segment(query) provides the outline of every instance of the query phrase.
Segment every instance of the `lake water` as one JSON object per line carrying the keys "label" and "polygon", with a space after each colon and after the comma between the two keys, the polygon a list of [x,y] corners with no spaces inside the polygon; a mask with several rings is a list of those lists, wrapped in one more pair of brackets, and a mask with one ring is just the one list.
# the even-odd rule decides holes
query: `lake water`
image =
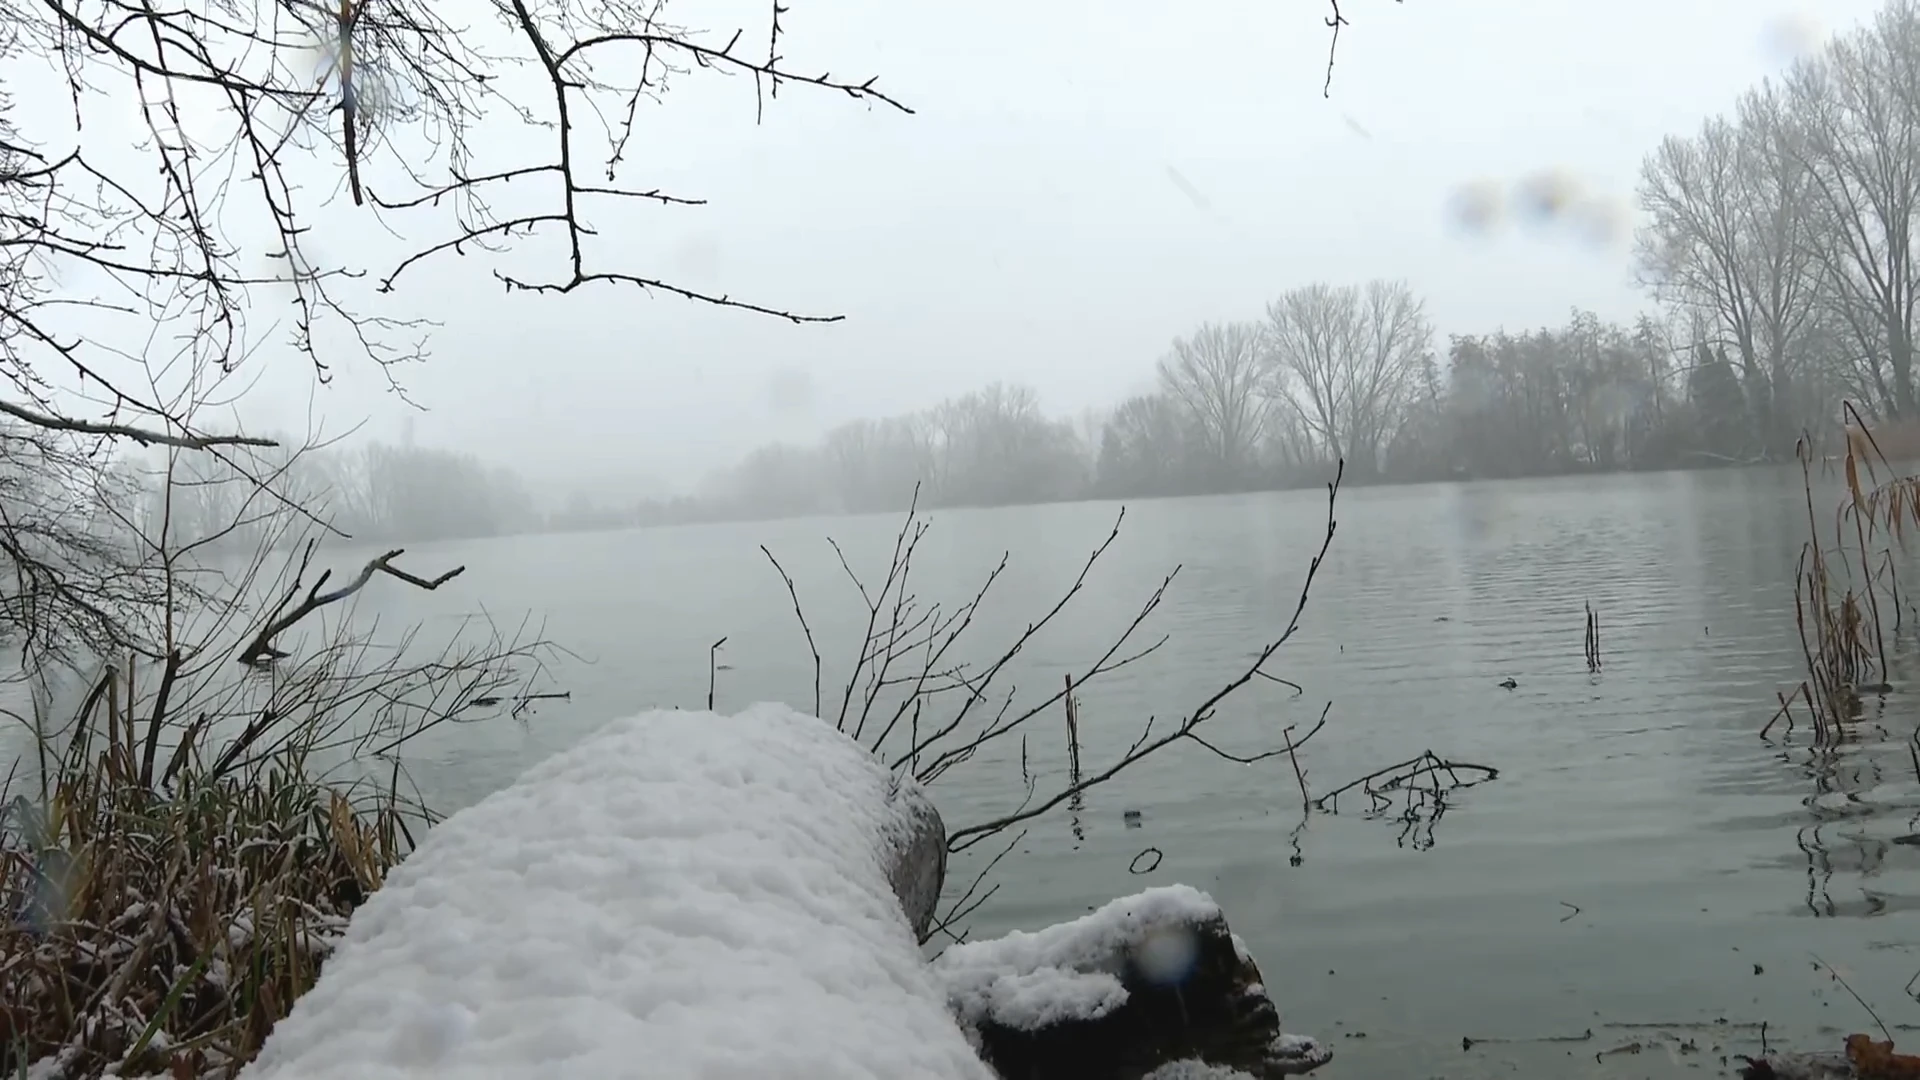
{"label": "lake water", "polygon": [[[1802,668],[1790,587],[1806,521],[1798,470],[1747,470],[1345,490],[1337,535],[1297,638],[1268,666],[1306,691],[1255,682],[1205,726],[1218,746],[1253,752],[1332,702],[1329,725],[1301,754],[1316,791],[1423,752],[1498,767],[1500,779],[1458,794],[1432,828],[1363,815],[1363,799],[1303,821],[1297,785],[1284,757],[1242,767],[1185,744],[1038,822],[994,876],[1002,888],[972,921],[976,936],[1057,921],[1145,885],[1184,882],[1211,891],[1260,959],[1289,1027],[1334,1043],[1328,1077],[1645,1076],[1721,1073],[1721,1054],[1756,1047],[1761,1020],[1774,1036],[1811,1048],[1873,1023],[1813,960],[1830,960],[1891,1025],[1920,1018],[1903,988],[1919,966],[1920,849],[1889,842],[1920,827],[1920,793],[1904,739],[1914,728],[1913,697],[1896,690],[1833,760],[1756,736]],[[828,663],[829,712],[866,612],[824,538],[838,537],[854,566],[880,574],[899,519],[893,516],[704,526],[415,547],[405,563],[420,573],[463,562],[468,575],[436,595],[378,582],[360,607],[388,622],[427,619],[430,634],[484,608],[500,623],[543,618],[547,636],[581,654],[553,677],[572,696],[523,719],[464,727],[424,743],[413,760],[423,787],[444,808],[468,803],[606,719],[652,706],[705,706],[709,646],[724,635],[716,693],[721,710],[768,698],[812,708],[812,665],[784,587],[758,548],[765,543],[790,570]],[[1171,724],[1239,670],[1286,622],[1325,520],[1323,491],[1139,502],[1081,596],[1000,683],[1030,700],[1097,657],[1169,569],[1185,565],[1149,629],[1172,637],[1159,653],[1082,688],[1081,724],[1089,770],[1122,754],[1151,713]],[[1117,504],[933,512],[916,560],[914,590],[924,600],[965,601],[1004,550],[1012,561],[968,637],[981,647],[1005,643],[1050,606],[1112,523]],[[1010,739],[935,784],[950,829],[1007,812],[1023,800],[1018,741]],[[1032,724],[1026,752],[1043,791],[1061,782],[1065,723],[1051,710]],[[1584,603],[1599,611],[1605,672],[1590,677],[1582,655]],[[1149,846],[1164,855],[1149,874],[1129,870]],[[965,887],[976,863],[957,859],[949,883]],[[1463,1042],[1582,1035],[1585,1042]],[[1595,1055],[1637,1041],[1645,1052]]]}

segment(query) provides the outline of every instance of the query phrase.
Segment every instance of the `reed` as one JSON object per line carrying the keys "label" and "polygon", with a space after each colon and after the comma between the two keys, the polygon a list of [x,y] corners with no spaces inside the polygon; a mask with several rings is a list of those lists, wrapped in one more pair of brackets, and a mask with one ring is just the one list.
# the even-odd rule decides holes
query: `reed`
{"label": "reed", "polygon": [[1590,602],[1585,605],[1585,639],[1584,650],[1589,674],[1598,674],[1602,668],[1598,616]]}
{"label": "reed", "polygon": [[313,983],[350,915],[385,879],[435,817],[415,794],[400,757],[413,739],[446,725],[525,714],[534,700],[565,695],[533,692],[552,648],[527,624],[503,633],[483,618],[460,621],[442,648],[421,647],[417,629],[378,640],[366,620],[338,617],[376,580],[435,590],[460,575],[459,567],[429,579],[399,568],[397,550],[376,556],[343,586],[316,565],[317,541],[287,544],[268,534],[247,559],[210,579],[189,556],[201,538],[177,540],[164,524],[150,536],[155,588],[97,622],[98,662],[27,649],[26,676],[45,687],[62,672],[89,669],[77,705],[57,708],[40,695],[19,724],[21,754],[0,778],[0,1077],[87,1078],[105,1076],[231,1077],[256,1055],[268,1033]]}
{"label": "reed", "polygon": [[264,678],[256,673],[217,682],[174,658],[145,669],[131,660],[107,666],[66,724],[35,723],[36,776],[17,769],[0,788],[0,1075],[230,1077],[254,1057],[269,1032],[313,982],[350,915],[379,885],[435,818],[414,792],[395,749],[437,724],[525,709],[514,662],[534,658],[542,646],[492,643],[453,647],[432,661],[366,661],[365,641],[343,634],[334,647]]}
{"label": "reed", "polygon": [[[1899,473],[1864,419],[1850,403],[1845,406],[1845,448],[1837,461],[1846,489],[1829,516],[1816,510],[1813,443],[1804,435],[1795,446],[1801,468],[1809,538],[1802,547],[1795,574],[1795,618],[1804,660],[1804,678],[1791,692],[1778,695],[1780,707],[1762,730],[1765,736],[1784,720],[1789,733],[1796,727],[1795,704],[1799,703],[1808,717],[1816,745],[1831,745],[1846,738],[1846,723],[1860,714],[1862,696],[1890,689],[1889,637],[1896,640],[1903,623],[1898,554],[1905,550],[1910,531],[1920,524],[1920,476]],[[1822,458],[1823,467],[1835,464],[1834,458]]]}

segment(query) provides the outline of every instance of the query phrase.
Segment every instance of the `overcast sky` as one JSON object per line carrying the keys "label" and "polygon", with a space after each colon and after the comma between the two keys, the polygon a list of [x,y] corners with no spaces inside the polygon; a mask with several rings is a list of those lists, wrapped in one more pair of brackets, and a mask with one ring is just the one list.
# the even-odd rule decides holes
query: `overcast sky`
{"label": "overcast sky", "polygon": [[[711,205],[594,211],[592,222],[623,246],[624,267],[766,304],[847,316],[842,324],[801,326],[608,285],[557,298],[506,296],[475,260],[436,262],[411,275],[392,299],[443,322],[430,364],[405,376],[425,412],[413,414],[366,372],[345,372],[318,402],[334,421],[371,417],[371,431],[391,436],[409,414],[417,440],[475,450],[533,473],[654,474],[679,484],[771,437],[804,438],[851,417],[906,412],[999,378],[1033,384],[1050,412],[1073,413],[1143,389],[1168,341],[1201,321],[1252,318],[1280,291],[1313,282],[1405,276],[1425,298],[1441,334],[1554,324],[1575,304],[1628,320],[1648,302],[1632,285],[1630,201],[1639,160],[1666,133],[1686,132],[1791,58],[1792,49],[1871,15],[1869,0],[1827,0],[1817,12],[1779,0],[1349,0],[1330,99],[1321,96],[1328,41],[1322,0],[976,0],[958,7],[885,0],[791,0],[783,50],[792,67],[872,76],[917,112],[910,116],[800,87],[788,87],[756,127],[752,82],[695,72],[644,113],[625,182],[708,199]],[[1611,241],[1586,229],[1508,221],[1483,236],[1463,231],[1450,209],[1462,191],[1507,187],[1550,169],[1572,178],[1615,216]],[[764,34],[765,0],[676,0],[680,22]],[[261,418],[284,423],[306,408],[298,375],[264,380]]]}

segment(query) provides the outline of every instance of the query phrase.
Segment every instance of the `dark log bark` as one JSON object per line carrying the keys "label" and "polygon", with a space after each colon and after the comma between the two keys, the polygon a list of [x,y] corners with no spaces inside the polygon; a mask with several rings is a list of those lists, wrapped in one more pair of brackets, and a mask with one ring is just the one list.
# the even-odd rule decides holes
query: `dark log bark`
{"label": "dark log bark", "polygon": [[933,924],[944,881],[947,852],[944,821],[920,785],[903,781],[890,796],[898,831],[889,838],[892,842],[886,869],[888,879],[918,940],[925,941]]}

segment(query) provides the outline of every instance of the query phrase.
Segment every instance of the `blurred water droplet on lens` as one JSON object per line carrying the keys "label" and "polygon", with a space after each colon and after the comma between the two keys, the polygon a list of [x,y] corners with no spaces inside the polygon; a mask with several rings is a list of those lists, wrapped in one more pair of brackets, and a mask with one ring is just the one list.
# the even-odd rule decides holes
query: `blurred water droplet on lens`
{"label": "blurred water droplet on lens", "polygon": [[1810,56],[1816,52],[1824,36],[1824,28],[1812,14],[1803,11],[1786,14],[1771,20],[1762,28],[1760,46],[1767,58],[1775,62],[1788,63]]}
{"label": "blurred water droplet on lens", "polygon": [[1617,200],[1596,196],[1583,201],[1571,209],[1570,223],[1582,239],[1596,247],[1612,247],[1624,241],[1630,233],[1628,210]]}
{"label": "blurred water droplet on lens", "polygon": [[1482,179],[1471,182],[1457,189],[1449,201],[1449,215],[1455,225],[1464,231],[1475,234],[1486,234],[1498,225],[1502,212],[1503,194],[1499,184],[1491,180]]}
{"label": "blurred water droplet on lens", "polygon": [[1193,932],[1187,927],[1177,925],[1156,928],[1147,932],[1135,950],[1133,958],[1141,971],[1151,983],[1163,986],[1178,985],[1184,982],[1191,973],[1199,952],[1199,944]]}
{"label": "blurred water droplet on lens", "polygon": [[1522,180],[1516,187],[1513,194],[1514,209],[1517,215],[1530,218],[1543,225],[1559,219],[1582,201],[1581,185],[1572,174],[1563,169],[1554,168],[1535,173]]}

